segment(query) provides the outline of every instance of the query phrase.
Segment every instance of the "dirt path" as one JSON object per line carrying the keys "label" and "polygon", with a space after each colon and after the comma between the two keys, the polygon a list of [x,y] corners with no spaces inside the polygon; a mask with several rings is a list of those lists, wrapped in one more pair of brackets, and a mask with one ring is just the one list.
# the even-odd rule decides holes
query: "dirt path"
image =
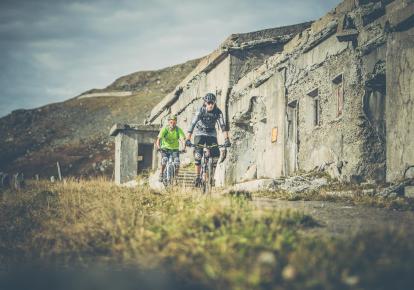
{"label": "dirt path", "polygon": [[320,225],[308,231],[312,233],[318,234],[322,233],[335,236],[338,235],[352,235],[364,231],[390,229],[400,229],[407,232],[414,237],[414,212],[410,211],[397,211],[379,208],[360,206],[354,206],[343,203],[320,201],[289,201],[266,198],[261,198],[255,197],[252,202],[259,207],[263,208],[288,209],[288,208],[302,211],[312,216]]}

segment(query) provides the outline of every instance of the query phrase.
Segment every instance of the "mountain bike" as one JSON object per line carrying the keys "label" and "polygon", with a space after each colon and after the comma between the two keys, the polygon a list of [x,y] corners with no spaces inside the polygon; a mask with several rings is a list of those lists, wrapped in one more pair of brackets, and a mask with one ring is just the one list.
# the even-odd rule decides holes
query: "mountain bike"
{"label": "mountain bike", "polygon": [[192,144],[188,147],[203,148],[203,153],[201,161],[201,170],[200,172],[201,180],[200,184],[196,184],[196,187],[200,187],[204,193],[210,193],[214,183],[213,168],[213,161],[211,155],[211,149],[216,147],[220,148],[224,148],[224,150],[220,150],[220,158],[219,163],[221,163],[225,160],[227,153],[227,147],[224,145],[213,144],[211,145],[198,145]]}
{"label": "mountain bike", "polygon": [[[172,154],[169,154],[168,160],[165,167],[164,171],[162,175],[163,177],[162,182],[164,185],[166,187],[174,185],[174,183],[176,175],[176,171],[177,167],[173,159],[173,158]],[[159,152],[171,153],[174,150],[162,149],[158,149],[158,153]],[[184,150],[179,150],[178,153],[183,153],[186,151]]]}

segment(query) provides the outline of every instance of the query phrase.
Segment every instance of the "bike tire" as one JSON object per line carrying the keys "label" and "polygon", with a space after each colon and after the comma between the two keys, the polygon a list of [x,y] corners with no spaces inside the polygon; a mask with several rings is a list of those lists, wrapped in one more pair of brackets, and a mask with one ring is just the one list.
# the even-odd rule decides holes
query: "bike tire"
{"label": "bike tire", "polygon": [[211,193],[212,187],[212,182],[213,178],[212,173],[212,158],[209,158],[208,164],[207,168],[208,176],[206,187],[206,191],[207,193]]}
{"label": "bike tire", "polygon": [[168,183],[170,186],[174,184],[173,183],[175,176],[175,166],[173,164],[169,164],[169,178]]}
{"label": "bike tire", "polygon": [[162,182],[165,188],[166,187],[168,186],[168,170],[167,166],[164,170],[163,174],[163,178]]}
{"label": "bike tire", "polygon": [[199,186],[202,189],[203,195],[206,191],[206,186],[205,186],[206,184],[204,176],[205,176],[205,162],[204,157],[201,164],[201,169],[200,174],[201,180]]}

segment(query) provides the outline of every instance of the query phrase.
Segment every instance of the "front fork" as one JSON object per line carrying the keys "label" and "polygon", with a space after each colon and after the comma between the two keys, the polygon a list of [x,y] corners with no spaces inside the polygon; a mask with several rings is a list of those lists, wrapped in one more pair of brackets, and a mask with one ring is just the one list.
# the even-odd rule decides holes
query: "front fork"
{"label": "front fork", "polygon": [[167,183],[172,183],[172,181],[175,175],[175,171],[176,169],[174,164],[173,161],[172,157],[170,155],[168,162],[167,161],[166,172],[166,177]]}
{"label": "front fork", "polygon": [[203,155],[204,155],[204,160],[202,168],[202,176],[201,176],[204,182],[210,185],[212,184],[213,173],[212,158],[210,155],[210,150],[206,150]]}

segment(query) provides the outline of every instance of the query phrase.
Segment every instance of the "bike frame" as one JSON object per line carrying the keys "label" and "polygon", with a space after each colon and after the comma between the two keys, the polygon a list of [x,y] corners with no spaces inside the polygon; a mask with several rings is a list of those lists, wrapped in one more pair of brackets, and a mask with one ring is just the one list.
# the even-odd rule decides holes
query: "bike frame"
{"label": "bike frame", "polygon": [[[172,154],[169,154],[168,160],[163,173],[163,183],[165,187],[173,185],[173,182],[175,178],[176,168],[176,166],[174,162]],[[172,150],[161,149],[157,151],[164,152],[169,152]],[[181,153],[185,152],[184,150],[180,150],[179,153]]]}
{"label": "bike frame", "polygon": [[171,153],[166,164],[165,171],[164,184],[165,186],[172,185],[172,182],[175,177],[175,173],[176,167],[173,160]]}
{"label": "bike frame", "polygon": [[215,144],[211,145],[197,145],[191,144],[190,148],[191,147],[194,147],[203,148],[203,154],[201,162],[201,170],[200,175],[202,180],[202,184],[203,193],[207,193],[205,192],[211,193],[211,191],[213,183],[213,174],[212,176],[213,168],[212,159],[210,155],[211,151],[211,149],[215,147],[222,148],[226,148],[226,146],[222,145]]}

